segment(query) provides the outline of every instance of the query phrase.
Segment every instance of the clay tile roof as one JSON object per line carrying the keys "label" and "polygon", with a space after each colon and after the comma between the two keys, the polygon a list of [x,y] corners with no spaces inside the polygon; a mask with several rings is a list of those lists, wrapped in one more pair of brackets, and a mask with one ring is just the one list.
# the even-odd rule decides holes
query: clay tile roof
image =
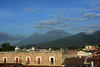
{"label": "clay tile roof", "polygon": [[100,59],[100,55],[96,56],[93,58],[97,59]]}
{"label": "clay tile roof", "polygon": [[84,58],[66,58],[62,64],[62,65],[75,64],[84,64]]}
{"label": "clay tile roof", "polygon": [[87,62],[89,62],[93,61],[95,65],[97,62],[100,62],[100,59],[87,59]]}
{"label": "clay tile roof", "polygon": [[88,63],[92,61],[94,62],[95,67],[100,67],[100,55],[90,58],[88,58],[87,61]]}
{"label": "clay tile roof", "polygon": [[100,67],[100,62],[97,62],[97,64],[95,64],[95,67]]}

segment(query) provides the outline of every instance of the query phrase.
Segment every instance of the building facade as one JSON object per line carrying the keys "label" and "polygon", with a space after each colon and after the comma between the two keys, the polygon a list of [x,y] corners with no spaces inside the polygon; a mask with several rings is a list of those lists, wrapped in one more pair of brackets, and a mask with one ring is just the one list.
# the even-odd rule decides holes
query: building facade
{"label": "building facade", "polygon": [[85,48],[85,50],[89,51],[98,49],[98,46],[86,45]]}
{"label": "building facade", "polygon": [[42,65],[55,66],[61,66],[62,62],[62,52],[57,52],[59,51],[55,52],[29,52],[25,53],[23,52],[19,53],[11,52],[1,52],[0,55],[0,63],[20,63],[24,65]]}

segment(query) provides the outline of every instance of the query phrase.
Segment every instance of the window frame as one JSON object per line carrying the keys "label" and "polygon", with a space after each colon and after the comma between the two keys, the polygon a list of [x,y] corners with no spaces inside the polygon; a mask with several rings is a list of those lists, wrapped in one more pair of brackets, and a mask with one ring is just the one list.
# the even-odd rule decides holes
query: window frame
{"label": "window frame", "polygon": [[[55,57],[54,56],[50,56],[49,59],[49,63],[52,65],[56,64],[55,63]],[[51,64],[51,58],[53,58],[53,64]]]}
{"label": "window frame", "polygon": [[18,64],[19,62],[19,57],[15,57],[15,64],[16,62],[16,58],[18,58]]}
{"label": "window frame", "polygon": [[[30,56],[27,56],[26,59],[26,64],[30,64],[31,63],[31,59]],[[29,58],[29,63],[27,63],[27,58]]]}
{"label": "window frame", "polygon": [[41,56],[37,56],[36,59],[36,63],[39,64],[38,62],[38,58],[40,58],[40,65],[42,61],[41,60]]}
{"label": "window frame", "polygon": [[7,62],[7,57],[3,57],[3,64],[4,62],[4,58],[6,58],[6,64]]}

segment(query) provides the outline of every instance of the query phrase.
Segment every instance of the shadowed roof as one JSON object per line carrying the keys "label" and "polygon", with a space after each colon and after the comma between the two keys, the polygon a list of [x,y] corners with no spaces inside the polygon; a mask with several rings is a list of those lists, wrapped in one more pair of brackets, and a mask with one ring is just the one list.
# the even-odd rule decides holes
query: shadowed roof
{"label": "shadowed roof", "polygon": [[73,58],[66,58],[62,64],[62,65],[75,64],[84,64],[84,58],[80,58],[76,57],[78,58],[75,57]]}

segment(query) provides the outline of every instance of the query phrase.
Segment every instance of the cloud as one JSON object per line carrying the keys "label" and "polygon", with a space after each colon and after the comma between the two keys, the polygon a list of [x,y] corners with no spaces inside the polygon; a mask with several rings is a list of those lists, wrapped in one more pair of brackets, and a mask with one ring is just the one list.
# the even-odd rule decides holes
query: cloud
{"label": "cloud", "polygon": [[73,14],[71,14],[66,12],[62,12],[57,14],[59,15],[57,16],[68,16]]}
{"label": "cloud", "polygon": [[81,8],[69,8],[71,9],[67,8],[62,8],[64,9],[56,9],[59,11],[65,10],[66,11],[87,11],[89,9]]}
{"label": "cloud", "polygon": [[96,32],[96,31],[100,31],[100,25],[88,25],[87,27],[91,28],[92,29],[87,29],[89,30],[85,31],[85,35],[86,34],[89,35],[87,34],[92,34]]}
{"label": "cloud", "polygon": [[53,28],[47,25],[36,25],[34,26],[33,27],[33,28],[42,29],[49,29]]}
{"label": "cloud", "polygon": [[64,12],[57,12],[57,13],[49,15],[47,16],[50,17],[56,17],[67,16],[72,15],[70,13]]}
{"label": "cloud", "polygon": [[64,21],[70,21],[70,18],[64,17],[57,17],[57,19]]}
{"label": "cloud", "polygon": [[30,20],[35,19],[39,19],[37,18],[23,18],[26,19]]}
{"label": "cloud", "polygon": [[64,26],[63,27],[67,26],[71,26],[73,24],[67,23],[66,22],[70,20],[69,18],[65,17],[56,17],[56,19],[52,20],[52,19],[44,21],[34,22],[39,25],[43,25],[56,26],[62,26],[60,27]]}
{"label": "cloud", "polygon": [[48,17],[52,17],[56,15],[54,14],[55,15],[51,14],[53,15],[48,15]]}
{"label": "cloud", "polygon": [[84,31],[88,29],[86,28],[82,28],[78,27],[76,28],[72,27],[74,28],[66,28],[66,30],[71,30],[76,31],[74,30],[79,31]]}
{"label": "cloud", "polygon": [[58,29],[67,30],[78,31],[83,31],[88,30],[88,28],[84,28],[76,27],[77,28],[73,27],[71,28],[55,28],[53,29]]}
{"label": "cloud", "polygon": [[[57,9],[59,11],[71,11],[72,12],[73,11],[74,12],[78,11],[76,12],[83,12],[96,11],[100,11],[100,7],[97,7],[88,9],[84,8],[72,8],[68,9],[70,8]],[[67,13],[65,13],[67,12],[63,13],[67,15]],[[71,15],[71,14],[68,13],[68,15]],[[99,2],[99,4],[100,4],[100,3]]]}
{"label": "cloud", "polygon": [[96,13],[93,12],[89,13],[85,14],[84,13],[83,18],[94,19],[100,19],[100,13]]}
{"label": "cloud", "polygon": [[31,13],[35,13],[37,10],[37,8],[32,7],[30,8],[24,8],[24,12]]}
{"label": "cloud", "polygon": [[87,34],[87,35],[95,33],[96,30],[92,29],[93,30],[89,30],[84,33]]}
{"label": "cloud", "polygon": [[86,26],[74,27],[73,26],[70,28],[53,28],[56,29],[60,29],[65,30],[78,31],[87,31],[88,33],[88,31],[92,33],[92,31],[96,31],[100,30],[100,25],[88,25]]}
{"label": "cloud", "polygon": [[91,28],[100,28],[100,25],[88,25],[84,27]]}
{"label": "cloud", "polygon": [[64,17],[57,17],[54,19],[50,19],[45,21],[33,22],[36,24],[32,27],[34,28],[41,29],[47,29],[60,28],[64,28],[75,25],[75,23],[67,23],[67,21],[70,21],[70,18]]}
{"label": "cloud", "polygon": [[95,7],[97,8],[90,9],[87,11],[100,11],[100,8],[99,7]]}
{"label": "cloud", "polygon": [[86,18],[74,18],[73,21],[88,21],[90,19]]}

